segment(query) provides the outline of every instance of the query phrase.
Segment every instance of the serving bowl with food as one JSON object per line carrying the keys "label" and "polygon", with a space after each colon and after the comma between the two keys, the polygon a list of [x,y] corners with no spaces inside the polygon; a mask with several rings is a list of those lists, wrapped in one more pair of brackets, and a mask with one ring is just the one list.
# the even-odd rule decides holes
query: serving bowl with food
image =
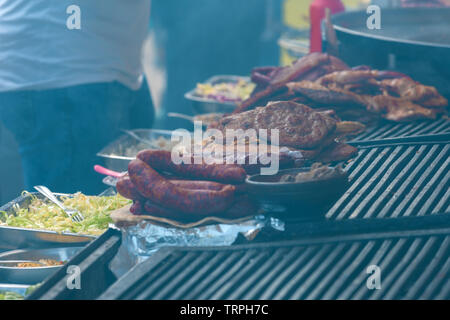
{"label": "serving bowl with food", "polygon": [[151,148],[154,149],[170,151],[175,144],[171,140],[173,132],[169,130],[143,129],[135,129],[121,135],[120,137],[109,144],[96,155],[104,159],[106,167],[109,169],[120,172],[126,171],[130,161],[134,160],[138,152],[142,150]]}
{"label": "serving bowl with food", "polygon": [[203,83],[197,84],[196,88],[185,94],[185,98],[191,101],[193,109],[196,114],[219,113],[230,113],[235,109],[236,105],[249,98],[256,86],[248,77],[225,75],[218,75],[209,79]]}
{"label": "serving bowl with food", "polygon": [[34,285],[41,282],[61,268],[64,264],[75,256],[84,247],[67,247],[65,248],[35,249],[36,250],[17,250],[5,252],[0,254],[0,278],[6,280],[10,283],[17,284],[23,284]]}
{"label": "serving bowl with food", "polygon": [[172,136],[178,136],[176,131],[152,129],[136,129],[134,130],[129,130],[97,153],[97,156],[104,159],[107,168],[115,171],[122,172],[127,170],[129,162],[135,159],[139,151],[151,148],[152,149],[171,151],[172,149],[178,142],[172,142]]}
{"label": "serving bowl with food", "polygon": [[319,163],[315,163],[310,167],[306,167],[281,170],[278,174],[271,176],[258,175],[249,176],[246,180],[246,189],[252,198],[263,207],[272,208],[272,210],[290,214],[290,211],[294,211],[298,217],[313,215],[317,212],[322,212],[338,198],[346,189],[348,185],[348,175],[341,165],[333,166],[329,166]]}

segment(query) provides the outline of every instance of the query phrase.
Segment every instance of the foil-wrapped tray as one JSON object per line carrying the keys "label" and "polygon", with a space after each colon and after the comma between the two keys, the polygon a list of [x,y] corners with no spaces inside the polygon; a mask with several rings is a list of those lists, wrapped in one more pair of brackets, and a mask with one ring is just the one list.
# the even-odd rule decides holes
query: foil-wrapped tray
{"label": "foil-wrapped tray", "polygon": [[[53,231],[40,230],[5,226],[0,226],[0,251],[21,249],[28,248],[44,248],[54,247],[83,246],[96,238],[95,236],[83,235],[71,233],[60,233]],[[22,208],[26,208],[31,202],[31,195],[43,199],[42,195],[38,193],[32,193],[23,195],[1,207],[0,210],[8,213],[9,214],[14,213],[14,206],[18,205]],[[68,196],[63,194],[56,194],[59,197]]]}
{"label": "foil-wrapped tray", "polygon": [[131,214],[128,207],[124,207],[110,213],[116,227],[120,228],[123,233],[123,243],[127,249],[127,253],[137,262],[142,262],[161,248],[169,246],[187,246],[191,247],[202,246],[228,246],[232,245],[240,234],[250,241],[264,228],[270,229],[274,229],[281,232],[285,230],[285,223],[278,219],[268,216],[261,215],[244,217],[237,219],[230,219],[214,217],[206,217],[190,223],[185,223],[160,217],[143,215],[138,216]]}

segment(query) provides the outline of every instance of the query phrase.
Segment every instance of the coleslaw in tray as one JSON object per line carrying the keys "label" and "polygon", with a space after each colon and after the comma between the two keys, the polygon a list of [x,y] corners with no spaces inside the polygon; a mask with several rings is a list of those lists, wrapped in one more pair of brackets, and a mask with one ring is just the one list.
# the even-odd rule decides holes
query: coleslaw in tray
{"label": "coleslaw in tray", "polygon": [[65,212],[55,205],[30,194],[32,198],[30,203],[25,209],[17,205],[14,209],[14,213],[0,212],[0,225],[12,227],[26,228],[53,231],[61,233],[74,233],[86,235],[101,235],[112,221],[110,217],[110,212],[123,207],[132,202],[119,195],[106,197],[94,196],[87,196],[81,193],[77,193],[71,196],[63,197],[61,199],[65,207],[79,210],[85,218],[82,222],[75,222],[70,219]]}

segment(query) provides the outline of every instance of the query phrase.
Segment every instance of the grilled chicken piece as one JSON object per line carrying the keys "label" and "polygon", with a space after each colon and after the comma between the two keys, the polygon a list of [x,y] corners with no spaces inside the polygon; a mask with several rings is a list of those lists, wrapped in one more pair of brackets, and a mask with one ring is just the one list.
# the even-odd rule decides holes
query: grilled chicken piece
{"label": "grilled chicken piece", "polygon": [[312,53],[296,61],[290,66],[278,68],[268,67],[254,69],[252,73],[252,80],[259,85],[258,87],[249,99],[243,102],[235,109],[233,113],[239,113],[247,111],[254,107],[263,105],[268,101],[275,100],[270,98],[285,93],[287,90],[286,84],[293,81],[309,80],[314,81],[318,79],[324,75],[334,71],[346,70],[350,68],[343,62],[337,58],[324,53]]}
{"label": "grilled chicken piece", "polygon": [[448,100],[439,94],[436,88],[430,86],[426,86],[419,83],[410,78],[401,78],[397,79],[389,79],[381,81],[381,85],[390,93],[394,93],[400,97],[419,104],[426,107],[446,107],[448,104]]}
{"label": "grilled chicken piece", "polygon": [[324,150],[321,154],[316,157],[316,160],[325,163],[340,161],[344,161],[353,157],[358,153],[358,149],[354,147],[347,144],[341,143],[334,143],[328,148]]}
{"label": "grilled chicken piece", "polygon": [[357,105],[362,107],[364,105],[361,101],[357,95],[351,92],[336,88],[331,89],[324,86],[316,82],[306,81],[299,82],[292,82],[287,85],[292,91],[297,92],[305,96],[311,100],[319,104],[324,105]]}
{"label": "grilled chicken piece", "polygon": [[300,93],[316,103],[323,105],[331,105],[353,107],[365,107],[368,111],[381,114],[383,118],[393,121],[408,121],[418,119],[435,119],[437,114],[444,111],[444,107],[448,104],[447,100],[439,94],[434,87],[426,86],[416,82],[410,78],[398,73],[373,70],[362,69],[360,70],[347,70],[334,72],[326,75],[314,82],[304,81],[287,84],[291,90]]}
{"label": "grilled chicken piece", "polygon": [[383,118],[394,121],[407,121],[419,119],[436,119],[436,111],[429,109],[423,107],[405,99],[382,95],[377,96],[373,97],[370,96],[366,97],[367,105],[368,110],[374,112],[381,113]]}
{"label": "grilled chicken piece", "polygon": [[360,69],[342,70],[337,70],[324,76],[317,82],[321,84],[327,86],[331,84],[343,87],[350,84],[373,83],[371,84],[379,85],[378,81],[387,80],[399,79],[404,78],[410,78],[404,74],[392,71],[385,71],[373,70],[369,68],[364,68]]}
{"label": "grilled chicken piece", "polygon": [[351,84],[367,82],[374,80],[377,74],[377,72],[373,70],[345,70],[343,71],[338,71],[328,74],[317,80],[317,84],[318,83],[325,86],[334,85],[337,87],[346,85]]}
{"label": "grilled chicken piece", "polygon": [[300,59],[295,62],[290,66],[282,68],[276,73],[271,81],[271,85],[285,84],[291,81],[321,65],[329,62],[329,55],[322,53],[312,53]]}
{"label": "grilled chicken piece", "polygon": [[340,121],[342,122],[337,122],[336,130],[336,134],[341,135],[353,135],[361,133],[366,130],[366,126],[363,124],[358,122],[350,121]]}

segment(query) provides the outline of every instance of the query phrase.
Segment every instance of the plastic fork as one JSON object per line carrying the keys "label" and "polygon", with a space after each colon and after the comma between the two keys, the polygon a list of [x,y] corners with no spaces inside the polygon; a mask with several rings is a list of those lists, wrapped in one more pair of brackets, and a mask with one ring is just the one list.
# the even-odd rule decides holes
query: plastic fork
{"label": "plastic fork", "polygon": [[66,208],[57,198],[47,187],[43,186],[35,186],[34,189],[35,189],[59,207],[70,217],[72,221],[76,222],[80,222],[84,220],[84,216],[77,210],[74,210]]}

